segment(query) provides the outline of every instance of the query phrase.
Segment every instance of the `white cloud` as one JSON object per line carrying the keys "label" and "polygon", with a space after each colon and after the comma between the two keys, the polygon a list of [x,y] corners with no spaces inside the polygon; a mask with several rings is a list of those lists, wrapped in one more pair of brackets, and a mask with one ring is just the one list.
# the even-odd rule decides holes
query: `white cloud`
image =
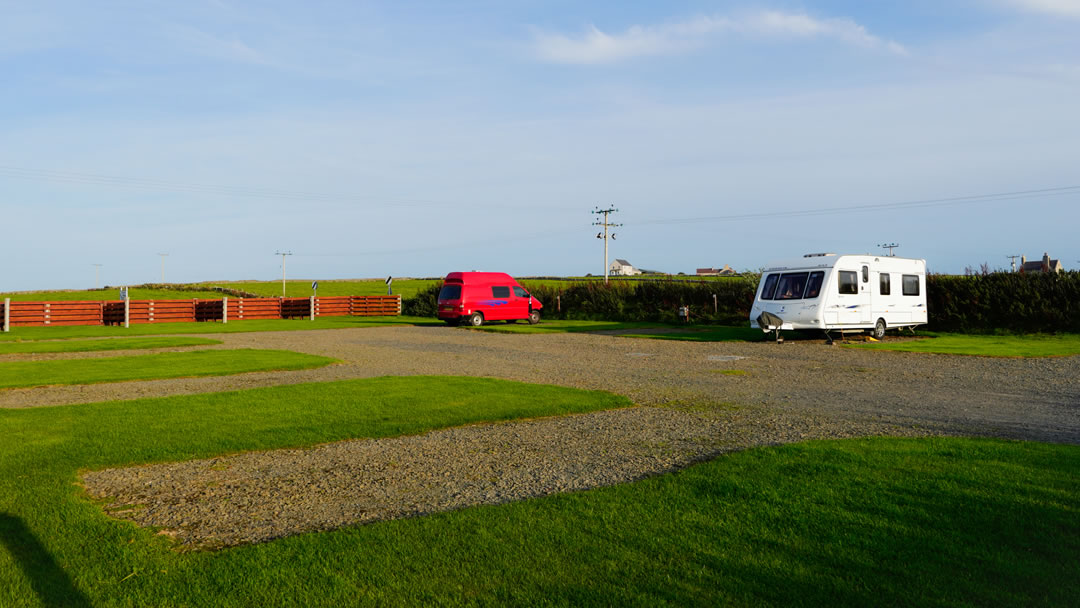
{"label": "white cloud", "polygon": [[1022,10],[1050,15],[1080,18],[1080,0],[1002,0],[1007,4]]}
{"label": "white cloud", "polygon": [[762,11],[738,17],[699,17],[686,21],[654,26],[634,26],[619,34],[609,34],[593,26],[580,37],[539,32],[535,34],[535,53],[543,60],[559,63],[590,64],[611,63],[635,57],[674,54],[690,51],[705,44],[711,35],[733,33],[759,37],[810,38],[829,38],[866,48],[881,48],[897,54],[907,54],[902,45],[870,34],[864,27],[848,18],[818,19],[805,14],[774,11]]}

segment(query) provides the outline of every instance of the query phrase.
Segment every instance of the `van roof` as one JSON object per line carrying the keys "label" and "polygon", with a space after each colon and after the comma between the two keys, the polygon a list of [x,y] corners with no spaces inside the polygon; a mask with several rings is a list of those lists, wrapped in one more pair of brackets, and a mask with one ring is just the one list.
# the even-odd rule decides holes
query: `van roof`
{"label": "van roof", "polygon": [[445,283],[467,283],[474,284],[497,283],[512,283],[516,282],[511,276],[505,273],[497,272],[451,272],[445,278]]}

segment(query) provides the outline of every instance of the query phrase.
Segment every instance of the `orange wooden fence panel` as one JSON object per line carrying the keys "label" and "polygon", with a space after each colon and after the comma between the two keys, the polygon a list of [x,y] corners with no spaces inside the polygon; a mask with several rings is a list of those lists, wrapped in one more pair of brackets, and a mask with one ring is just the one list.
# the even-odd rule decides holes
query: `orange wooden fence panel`
{"label": "orange wooden fence panel", "polygon": [[[309,298],[227,298],[227,305],[218,299],[166,300],[132,300],[128,302],[128,321],[132,324],[221,321],[226,307],[228,321],[239,320],[296,318],[305,318],[311,316],[311,302]],[[8,315],[10,327],[66,325],[122,325],[125,320],[125,303],[121,300],[107,301],[55,301],[11,302]],[[401,296],[341,296],[315,298],[315,316],[392,316],[401,314]],[[4,313],[0,299],[0,316]]]}

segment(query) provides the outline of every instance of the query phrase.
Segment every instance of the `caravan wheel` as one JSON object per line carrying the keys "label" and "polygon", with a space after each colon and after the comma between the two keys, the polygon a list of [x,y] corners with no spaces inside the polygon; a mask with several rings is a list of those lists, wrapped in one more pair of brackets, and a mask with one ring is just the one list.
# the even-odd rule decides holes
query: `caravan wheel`
{"label": "caravan wheel", "polygon": [[879,318],[876,323],[875,327],[872,331],[872,337],[879,340],[883,338],[885,334],[886,330],[886,324],[884,320]]}

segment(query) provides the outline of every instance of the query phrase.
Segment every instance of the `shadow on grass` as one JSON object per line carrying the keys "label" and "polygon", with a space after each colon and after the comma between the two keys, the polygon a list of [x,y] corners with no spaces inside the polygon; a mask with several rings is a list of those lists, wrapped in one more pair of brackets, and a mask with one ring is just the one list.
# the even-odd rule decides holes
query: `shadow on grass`
{"label": "shadow on grass", "polygon": [[69,577],[26,526],[22,519],[6,513],[0,513],[0,541],[18,564],[43,605],[62,607],[90,607],[90,603],[86,596],[76,588]]}

